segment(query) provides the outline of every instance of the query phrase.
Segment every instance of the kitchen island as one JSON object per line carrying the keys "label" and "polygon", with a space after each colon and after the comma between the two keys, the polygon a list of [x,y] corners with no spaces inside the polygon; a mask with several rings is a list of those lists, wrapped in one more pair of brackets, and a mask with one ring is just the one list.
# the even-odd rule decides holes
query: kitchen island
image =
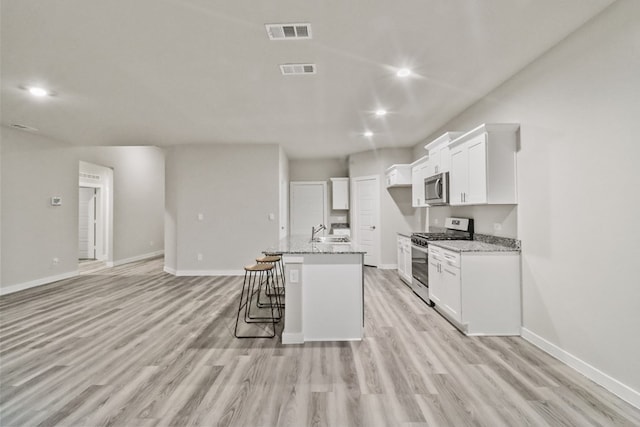
{"label": "kitchen island", "polygon": [[264,253],[278,252],[283,254],[286,281],[284,326],[282,337],[282,344],[298,344],[310,341],[340,341],[361,340],[363,335],[364,311],[364,277],[363,264],[365,251],[360,250],[352,243],[311,242],[309,236],[291,236],[281,240],[278,245],[267,248]]}

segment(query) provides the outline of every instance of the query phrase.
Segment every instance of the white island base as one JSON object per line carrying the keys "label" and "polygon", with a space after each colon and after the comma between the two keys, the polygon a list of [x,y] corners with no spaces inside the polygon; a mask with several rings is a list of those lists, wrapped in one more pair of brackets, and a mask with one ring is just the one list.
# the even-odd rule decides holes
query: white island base
{"label": "white island base", "polygon": [[363,294],[363,253],[320,253],[316,254],[284,254],[286,282],[284,327],[282,337],[282,344],[298,344],[310,341],[342,341],[361,340],[363,336],[364,307]]}

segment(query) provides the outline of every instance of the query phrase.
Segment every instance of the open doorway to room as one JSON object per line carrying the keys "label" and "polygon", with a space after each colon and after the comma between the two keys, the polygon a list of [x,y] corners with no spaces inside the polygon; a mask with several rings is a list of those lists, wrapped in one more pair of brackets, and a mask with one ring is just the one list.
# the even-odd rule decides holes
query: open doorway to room
{"label": "open doorway to room", "polygon": [[91,272],[102,268],[113,266],[113,170],[107,167],[86,162],[80,160],[79,165],[78,233],[78,251],[79,269],[81,273]]}

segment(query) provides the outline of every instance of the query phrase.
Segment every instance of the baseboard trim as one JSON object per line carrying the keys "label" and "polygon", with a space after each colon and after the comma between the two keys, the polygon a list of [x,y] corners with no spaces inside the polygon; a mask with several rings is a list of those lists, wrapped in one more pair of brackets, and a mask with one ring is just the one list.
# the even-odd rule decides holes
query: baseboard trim
{"label": "baseboard trim", "polygon": [[302,333],[291,333],[283,332],[282,335],[282,344],[303,344],[304,342],[304,334]]}
{"label": "baseboard trim", "polygon": [[522,338],[544,351],[553,356],[590,379],[637,408],[640,408],[640,393],[628,386],[568,352],[531,331],[522,327]]}
{"label": "baseboard trim", "polygon": [[396,269],[397,269],[397,264],[381,264],[376,268],[381,269],[389,270]]}
{"label": "baseboard trim", "polygon": [[244,275],[244,270],[181,270],[173,269],[168,267],[164,267],[164,271],[170,274],[177,276],[216,276],[240,276]]}
{"label": "baseboard trim", "polygon": [[70,272],[64,273],[58,275],[46,277],[27,282],[22,283],[0,288],[0,295],[5,295],[28,289],[75,277],[79,275],[79,271],[75,270]]}
{"label": "baseboard trim", "polygon": [[160,250],[153,252],[144,254],[119,260],[116,260],[111,263],[107,263],[107,266],[110,267],[118,266],[130,263],[144,260],[164,255],[164,250]]}

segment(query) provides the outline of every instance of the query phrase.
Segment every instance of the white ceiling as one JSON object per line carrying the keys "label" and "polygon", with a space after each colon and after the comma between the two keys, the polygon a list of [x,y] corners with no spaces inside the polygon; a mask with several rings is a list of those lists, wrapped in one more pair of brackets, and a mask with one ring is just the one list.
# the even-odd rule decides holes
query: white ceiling
{"label": "white ceiling", "polygon": [[[413,146],[608,6],[614,0],[327,0],[319,1],[287,0],[2,0],[1,21],[2,125],[18,123],[39,129],[40,134],[79,145],[160,145],[223,143],[281,143],[290,158],[334,157],[381,147]],[[264,23],[311,22],[312,40],[269,41]],[[284,77],[278,68],[281,63],[316,63],[318,74]],[[58,94],[48,99],[34,99],[20,86],[43,84]],[[415,75],[402,80],[394,75],[398,67],[410,67]],[[388,115],[379,119],[373,113],[379,106],[390,110]],[[376,133],[371,139],[361,135],[367,128]]]}

